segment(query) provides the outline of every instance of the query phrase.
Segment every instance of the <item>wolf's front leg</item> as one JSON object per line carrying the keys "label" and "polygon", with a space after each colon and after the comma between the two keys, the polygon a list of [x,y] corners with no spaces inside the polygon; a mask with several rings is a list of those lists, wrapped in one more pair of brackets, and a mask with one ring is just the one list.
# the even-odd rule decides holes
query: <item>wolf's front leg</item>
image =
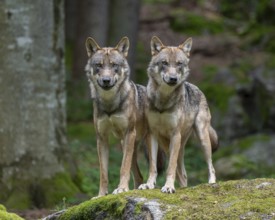
{"label": "wolf's front leg", "polygon": [[147,142],[149,158],[149,177],[147,181],[147,183],[142,184],[137,188],[141,190],[146,189],[154,189],[156,184],[157,172],[157,160],[158,148],[158,144],[156,138],[152,136],[148,136],[147,138]]}
{"label": "wolf's front leg", "polygon": [[164,186],[162,187],[161,191],[165,193],[175,193],[175,189],[174,185],[176,172],[178,158],[181,145],[181,136],[180,132],[178,132],[174,135],[173,135],[170,141],[169,149],[170,153],[169,161],[166,178],[166,182]]}
{"label": "wolf's front leg", "polygon": [[100,187],[98,197],[103,196],[107,194],[108,194],[108,165],[109,151],[108,142],[106,138],[104,139],[101,137],[97,137],[97,149],[99,158],[100,168]]}
{"label": "wolf's front leg", "polygon": [[113,194],[117,194],[119,193],[128,191],[129,189],[130,172],[131,168],[132,160],[134,149],[135,145],[134,147],[136,136],[136,132],[135,128],[134,128],[127,132],[123,141],[123,158],[120,171],[120,182],[118,186],[118,188],[113,191]]}

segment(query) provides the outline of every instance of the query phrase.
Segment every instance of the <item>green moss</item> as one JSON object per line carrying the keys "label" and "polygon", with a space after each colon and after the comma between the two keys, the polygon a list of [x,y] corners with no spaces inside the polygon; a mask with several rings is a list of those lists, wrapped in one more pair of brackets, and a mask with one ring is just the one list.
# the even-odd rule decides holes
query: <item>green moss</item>
{"label": "green moss", "polygon": [[23,218],[22,218],[17,215],[13,213],[9,213],[7,212],[5,207],[4,206],[0,204],[0,219],[3,220],[23,220]]}
{"label": "green moss", "polygon": [[20,185],[15,187],[9,196],[7,201],[5,203],[6,207],[21,210],[23,210],[31,207],[31,200],[28,189],[27,184],[22,181]]}
{"label": "green moss", "polygon": [[6,211],[6,210],[5,206],[4,206],[0,204],[0,211]]}
{"label": "green moss", "polygon": [[65,198],[71,198],[76,195],[75,194],[79,192],[79,190],[73,182],[69,174],[65,173],[60,173],[55,175],[52,179],[47,179],[42,182],[41,185],[45,194],[45,206],[47,207],[51,207],[56,204],[61,203],[62,203],[64,197]]}
{"label": "green moss", "polygon": [[96,219],[96,217],[98,217],[102,216],[102,219],[121,219],[125,207],[127,203],[127,201],[122,194],[118,195],[110,195],[103,197],[102,197],[85,202],[79,205],[68,209],[65,213],[61,215],[58,219],[63,220],[69,220],[67,219],[76,220],[80,220]]}
{"label": "green moss", "polygon": [[[121,219],[127,203],[127,198],[146,198],[148,201],[153,200],[159,202],[165,214],[164,219],[229,219],[239,219],[240,216],[252,211],[257,218],[263,215],[269,215],[275,212],[275,179],[256,179],[254,180],[243,180],[222,182],[212,185],[206,184],[202,184],[195,187],[190,187],[182,189],[177,189],[176,194],[167,194],[161,193],[160,189],[148,190],[135,190],[117,195],[111,195],[88,201],[68,209],[59,219],[70,219],[74,220],[81,219],[83,220],[90,219],[100,216],[104,219]],[[135,211],[138,215],[142,210],[142,203],[138,203]],[[269,182],[264,186],[260,185]]]}
{"label": "green moss", "polygon": [[36,180],[31,182],[27,181],[22,181],[15,185],[13,189],[5,200],[5,205],[9,208],[20,210],[29,209],[27,208],[34,207],[40,208],[43,207],[53,207],[59,203],[62,203],[62,198],[71,198],[75,196],[75,194],[79,192],[79,190],[73,182],[69,174],[64,172],[65,173],[60,173],[56,174],[53,178]]}
{"label": "green moss", "polygon": [[200,15],[198,15],[192,12],[192,13],[182,9],[177,9],[171,12],[171,14],[170,25],[173,30],[179,32],[184,32],[185,34],[194,35],[198,35],[207,33],[210,34],[214,34],[221,33],[224,29],[223,23],[222,19],[217,18],[213,19],[208,18]]}

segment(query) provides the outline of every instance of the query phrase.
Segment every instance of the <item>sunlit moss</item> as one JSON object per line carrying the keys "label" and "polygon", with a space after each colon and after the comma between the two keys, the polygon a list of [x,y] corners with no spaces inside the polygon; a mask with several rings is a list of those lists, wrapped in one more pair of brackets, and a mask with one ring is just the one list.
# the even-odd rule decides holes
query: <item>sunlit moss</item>
{"label": "sunlit moss", "polygon": [[13,213],[8,213],[6,209],[3,205],[0,204],[0,219],[3,220],[23,220],[23,218],[22,218],[17,215]]}
{"label": "sunlit moss", "polygon": [[[59,219],[80,219],[84,220],[88,219],[92,219],[96,216],[105,215],[105,219],[122,219],[127,202],[127,198],[146,198],[148,201],[153,200],[159,202],[164,212],[164,219],[220,219],[224,219],[228,218],[235,219],[239,219],[241,215],[245,215],[249,212],[253,213],[253,218],[257,218],[263,215],[270,215],[275,212],[275,179],[256,179],[254,180],[243,180],[222,182],[212,185],[206,184],[202,184],[195,187],[190,187],[177,190],[175,194],[164,194],[159,189],[139,191],[141,190],[135,190],[117,195],[111,195],[88,201],[74,207],[68,209]],[[138,208],[135,209],[137,216],[142,209],[143,203],[138,203]]]}
{"label": "sunlit moss", "polygon": [[111,218],[115,218],[119,219],[123,214],[124,209],[127,202],[127,201],[123,196],[119,195],[115,196],[116,195],[107,195],[109,196],[102,197],[95,199],[90,200],[79,205],[71,208],[59,217],[58,219],[63,220],[72,219],[76,220],[95,219],[100,216],[105,216],[104,218],[106,219]]}

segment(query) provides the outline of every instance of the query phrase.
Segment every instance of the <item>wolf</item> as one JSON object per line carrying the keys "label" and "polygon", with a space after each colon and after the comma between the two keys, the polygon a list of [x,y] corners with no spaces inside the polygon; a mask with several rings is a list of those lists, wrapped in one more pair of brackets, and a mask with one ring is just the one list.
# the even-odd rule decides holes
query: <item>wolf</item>
{"label": "wolf", "polygon": [[147,71],[149,79],[147,87],[148,106],[146,112],[147,119],[152,137],[149,146],[150,167],[148,182],[140,185],[138,189],[152,189],[155,187],[157,175],[156,163],[157,159],[158,145],[169,155],[169,160],[166,175],[166,181],[161,191],[165,193],[174,193],[175,189],[174,185],[176,174],[181,187],[187,187],[187,176],[183,160],[185,144],[192,133],[197,135],[202,145],[209,172],[209,183],[216,183],[215,171],[212,162],[212,152],[218,148],[218,139],[217,134],[210,124],[211,116],[205,95],[194,85],[186,81],[190,71],[188,66],[192,44],[192,38],[187,39],[185,42],[176,47],[172,46],[165,46],[158,37],[154,36],[151,40],[151,49],[152,57]]}
{"label": "wolf", "polygon": [[130,169],[132,168],[134,179],[134,184],[136,189],[143,181],[142,176],[138,166],[136,147],[138,142],[146,138],[146,131],[149,129],[145,122],[145,117],[146,87],[135,84],[129,80],[130,72],[130,68],[127,61],[127,56],[129,48],[129,40],[126,36],[120,40],[116,47],[100,47],[93,38],[88,37],[86,41],[86,48],[88,56],[88,61],[85,68],[90,86],[94,109],[93,116],[97,139],[97,149],[99,158],[100,170],[100,183],[98,197],[108,194],[108,158],[109,154],[108,137],[112,132],[120,141],[122,146],[123,156],[120,172],[120,181],[118,186],[113,192],[113,194],[124,192],[129,190]]}

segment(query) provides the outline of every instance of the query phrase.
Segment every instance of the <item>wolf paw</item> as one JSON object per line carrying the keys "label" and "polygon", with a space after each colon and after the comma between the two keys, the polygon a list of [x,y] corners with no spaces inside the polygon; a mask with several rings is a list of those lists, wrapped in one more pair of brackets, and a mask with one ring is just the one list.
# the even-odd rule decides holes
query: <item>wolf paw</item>
{"label": "wolf paw", "polygon": [[126,192],[130,189],[124,188],[118,188],[114,190],[112,194],[118,194],[124,192]]}
{"label": "wolf paw", "polygon": [[146,184],[142,184],[137,188],[140,190],[150,189],[154,189],[155,188],[155,184],[145,183]]}
{"label": "wolf paw", "polygon": [[163,186],[161,190],[161,192],[170,194],[175,193],[175,191],[174,187],[164,186]]}
{"label": "wolf paw", "polygon": [[93,200],[94,200],[103,196],[95,196],[90,199]]}

